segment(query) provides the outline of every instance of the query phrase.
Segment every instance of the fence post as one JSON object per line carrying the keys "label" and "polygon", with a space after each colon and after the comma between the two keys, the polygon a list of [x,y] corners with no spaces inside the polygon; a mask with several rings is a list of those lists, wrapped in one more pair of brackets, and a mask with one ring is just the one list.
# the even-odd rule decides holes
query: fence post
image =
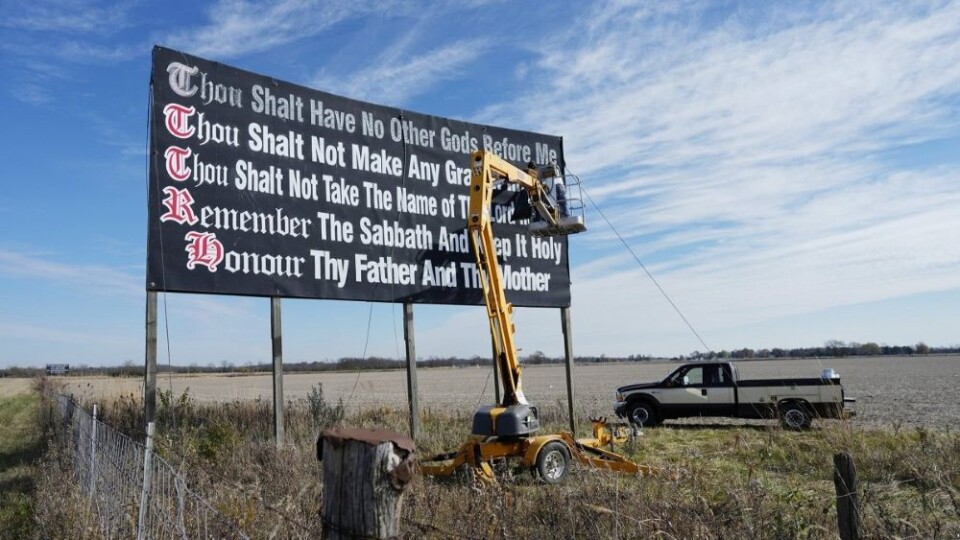
{"label": "fence post", "polygon": [[322,519],[323,537],[329,540],[362,538],[375,539],[399,538],[401,504],[404,487],[412,480],[415,466],[414,441],[409,437],[388,431],[353,428],[335,428],[324,431],[317,442],[317,457],[322,461],[323,479],[323,504]]}
{"label": "fence post", "polygon": [[96,450],[97,428],[98,407],[95,403],[93,407],[91,427],[91,436],[90,451],[89,468],[88,497],[93,498],[95,487],[95,458]]}
{"label": "fence post", "polygon": [[146,445],[144,459],[143,484],[139,509],[139,513],[137,531],[137,540],[143,540],[147,537],[144,529],[147,518],[149,495],[151,489],[152,473],[152,465],[154,422],[149,422],[147,426],[147,432]]}
{"label": "fence post", "polygon": [[842,540],[860,540],[860,522],[859,513],[860,507],[858,494],[856,469],[851,455],[846,453],[839,453],[834,455],[834,480],[837,499],[837,514],[839,535]]}

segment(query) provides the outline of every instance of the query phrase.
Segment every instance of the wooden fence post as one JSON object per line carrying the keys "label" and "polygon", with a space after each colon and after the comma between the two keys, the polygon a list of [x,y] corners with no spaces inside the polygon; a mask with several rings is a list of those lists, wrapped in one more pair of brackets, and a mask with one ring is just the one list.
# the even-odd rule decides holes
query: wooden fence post
{"label": "wooden fence post", "polygon": [[90,453],[89,470],[88,496],[92,498],[94,494],[96,477],[95,468],[96,441],[97,437],[97,423],[98,407],[94,403],[92,412],[91,431]]}
{"label": "wooden fence post", "polygon": [[837,500],[837,514],[839,535],[842,540],[860,540],[860,521],[859,512],[860,508],[857,484],[856,470],[852,456],[846,453],[834,454],[834,478]]}
{"label": "wooden fence post", "polygon": [[409,437],[385,430],[373,430],[354,428],[332,428],[324,431],[317,442],[317,455],[323,466],[323,537],[332,540],[360,538],[369,539],[396,538],[400,536],[400,517],[403,490],[413,477],[415,465],[414,441]]}

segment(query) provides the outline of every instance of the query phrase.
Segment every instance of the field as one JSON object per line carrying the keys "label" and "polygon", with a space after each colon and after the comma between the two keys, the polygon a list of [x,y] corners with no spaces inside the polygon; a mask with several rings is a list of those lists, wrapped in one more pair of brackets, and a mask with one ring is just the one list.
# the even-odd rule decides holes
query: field
{"label": "field", "polygon": [[[663,469],[664,475],[641,479],[578,468],[564,485],[544,486],[523,470],[503,468],[498,486],[486,487],[423,478],[414,482],[403,505],[403,538],[747,538],[837,538],[832,456],[839,451],[853,454],[859,472],[863,530],[868,538],[955,538],[960,536],[960,415],[955,397],[960,377],[960,356],[741,362],[743,377],[817,375],[825,366],[839,370],[849,394],[859,398],[859,415],[854,422],[824,421],[805,433],[786,432],[774,422],[707,419],[675,422],[650,430],[620,450],[633,460]],[[291,374],[285,377],[287,444],[279,450],[271,443],[270,376],[161,376],[158,385],[163,394],[158,407],[157,452],[179,469],[198,492],[255,538],[320,538],[321,481],[314,448],[318,432],[334,424],[407,430],[405,371],[386,372]],[[56,451],[62,444],[51,444],[42,460],[32,451],[17,451],[34,461],[17,475],[23,479],[21,493],[1,502],[0,517],[13,515],[18,538],[29,530],[35,538],[96,538],[96,524],[77,489],[63,480],[68,473]],[[418,373],[424,411],[417,453],[422,456],[457,447],[469,429],[469,418],[478,402],[492,402],[491,369],[422,369]],[[82,397],[87,407],[97,401],[103,421],[126,434],[143,433],[139,379],[69,377],[58,381]],[[660,378],[676,366],[663,363],[576,366],[577,409],[582,428],[588,414],[610,414],[613,390],[618,384]],[[541,407],[546,433],[567,426],[563,366],[535,366],[524,370],[528,397]],[[23,412],[22,402],[42,412],[49,407],[19,398],[32,392],[28,381],[0,380],[0,406]],[[50,433],[49,421],[39,414],[37,433]],[[19,433],[7,439],[20,439],[29,425],[20,412]]]}
{"label": "field", "polygon": [[[953,398],[960,387],[960,356],[927,356],[923,357],[891,357],[757,361],[738,363],[742,378],[818,376],[824,367],[834,368],[840,373],[847,395],[857,398],[855,425],[914,425],[960,429],[960,401]],[[404,370],[374,372],[294,373],[284,375],[284,398],[294,400],[306,397],[314,385],[322,384],[325,396],[332,401],[343,399],[349,412],[380,406],[402,408],[406,406],[406,374]],[[677,366],[672,363],[612,363],[575,366],[575,407],[579,416],[611,415],[614,389],[624,383],[659,380]],[[469,414],[478,404],[494,402],[491,368],[440,368],[418,370],[420,404],[424,408]],[[184,391],[200,402],[272,399],[271,375],[179,375],[171,377],[160,374],[157,387],[180,396]],[[525,366],[523,376],[525,393],[530,401],[542,407],[566,407],[566,388],[563,366]],[[71,378],[68,390],[91,400],[142,393],[142,378]]]}

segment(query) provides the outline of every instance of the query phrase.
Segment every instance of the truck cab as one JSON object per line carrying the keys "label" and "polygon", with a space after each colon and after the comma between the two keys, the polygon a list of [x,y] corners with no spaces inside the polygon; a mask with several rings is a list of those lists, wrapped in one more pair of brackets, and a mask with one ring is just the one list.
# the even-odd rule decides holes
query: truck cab
{"label": "truck cab", "polygon": [[678,417],[690,415],[699,416],[731,416],[736,414],[735,368],[731,364],[724,363],[720,364],[699,364],[682,366],[669,375],[664,381],[664,389],[651,391],[654,395],[658,395],[661,405],[674,410]]}

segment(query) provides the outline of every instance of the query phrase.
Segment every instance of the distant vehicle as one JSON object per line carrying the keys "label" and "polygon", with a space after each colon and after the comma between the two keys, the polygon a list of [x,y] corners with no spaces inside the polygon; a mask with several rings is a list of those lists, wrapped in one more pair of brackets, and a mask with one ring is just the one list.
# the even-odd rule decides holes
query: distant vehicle
{"label": "distant vehicle", "polygon": [[660,382],[626,385],[617,389],[615,411],[618,416],[640,426],[655,426],[664,420],[691,417],[779,418],[784,427],[796,430],[808,429],[814,418],[848,418],[856,414],[844,408],[856,400],[846,396],[838,374],[833,369],[826,369],[820,378],[808,378],[740,380],[735,364],[723,362],[719,363],[694,363],[681,366]]}

